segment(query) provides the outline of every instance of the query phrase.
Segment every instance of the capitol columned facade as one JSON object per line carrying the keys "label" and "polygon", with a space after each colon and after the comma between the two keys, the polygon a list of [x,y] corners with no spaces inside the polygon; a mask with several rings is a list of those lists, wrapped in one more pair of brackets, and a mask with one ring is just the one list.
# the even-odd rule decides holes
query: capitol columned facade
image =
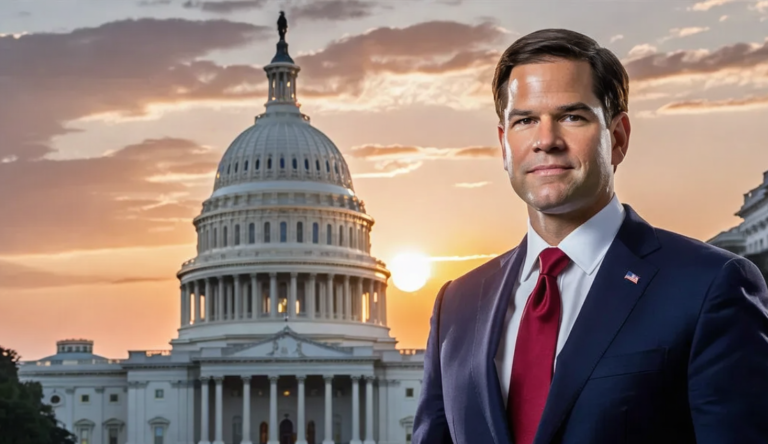
{"label": "capitol columned facade", "polygon": [[54,356],[21,363],[20,379],[41,382],[45,402],[53,406],[56,418],[84,444],[339,444],[400,444],[409,442],[423,373],[423,350],[399,350],[387,326],[387,284],[390,274],[384,263],[371,256],[370,235],[374,222],[354,189],[348,166],[337,147],[302,114],[297,99],[297,77],[300,69],[290,57],[283,30],[274,59],[264,68],[270,84],[265,112],[230,144],[217,169],[213,192],[193,222],[197,235],[197,256],[183,264],[177,275],[180,283],[178,336],[170,341],[171,350],[129,351],[127,359],[107,359],[94,353],[94,342],[86,339],[58,340]]}

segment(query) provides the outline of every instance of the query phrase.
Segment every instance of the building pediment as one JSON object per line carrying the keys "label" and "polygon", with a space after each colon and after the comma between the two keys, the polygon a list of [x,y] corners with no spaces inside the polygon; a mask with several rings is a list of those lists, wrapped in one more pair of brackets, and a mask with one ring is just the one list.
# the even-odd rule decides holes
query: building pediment
{"label": "building pediment", "polygon": [[236,345],[223,350],[222,355],[235,358],[336,358],[353,356],[351,351],[341,347],[324,344],[299,335],[287,326],[281,332],[267,339],[254,343]]}

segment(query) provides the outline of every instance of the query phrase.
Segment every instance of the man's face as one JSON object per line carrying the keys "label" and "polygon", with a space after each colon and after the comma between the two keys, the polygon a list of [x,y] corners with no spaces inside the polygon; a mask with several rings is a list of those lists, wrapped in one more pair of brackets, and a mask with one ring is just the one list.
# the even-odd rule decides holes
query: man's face
{"label": "man's face", "polygon": [[601,103],[593,93],[591,66],[585,62],[557,59],[550,62],[516,66],[511,72],[508,84],[508,100],[503,123],[499,127],[499,137],[504,157],[504,164],[514,190],[528,205],[530,209],[549,214],[562,214],[585,209],[600,201],[607,202],[613,194],[613,172],[626,153],[626,140],[629,134],[629,123],[625,113],[609,122],[605,122]]}

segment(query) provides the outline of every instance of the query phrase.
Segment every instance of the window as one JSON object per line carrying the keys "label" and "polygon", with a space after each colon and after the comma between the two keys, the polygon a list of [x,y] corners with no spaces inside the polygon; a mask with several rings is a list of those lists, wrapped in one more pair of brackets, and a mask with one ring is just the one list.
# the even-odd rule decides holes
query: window
{"label": "window", "polygon": [[316,170],[319,171],[321,170],[319,169],[321,169],[319,160],[316,160]]}
{"label": "window", "polygon": [[155,426],[154,427],[154,434],[153,432],[154,440],[154,444],[164,444],[164,427],[162,426],[157,425]]}
{"label": "window", "polygon": [[334,170],[337,175],[339,174],[338,165],[337,163],[334,163]]}
{"label": "window", "polygon": [[90,428],[88,427],[81,427],[79,430],[80,441],[78,442],[81,444],[90,444]]}
{"label": "window", "polygon": [[247,171],[248,170],[249,162],[247,159],[244,164],[244,171]]}
{"label": "window", "polygon": [[283,157],[281,157],[280,160],[280,168],[283,169],[285,168],[285,162]]}
{"label": "window", "polygon": [[248,239],[249,244],[254,244],[255,242],[255,224],[250,222],[249,226]]}
{"label": "window", "polygon": [[237,224],[235,226],[234,238],[235,236],[234,242],[235,246],[240,245],[240,226],[241,225]]}
{"label": "window", "polygon": [[355,246],[355,239],[353,235],[353,227],[349,227],[349,237],[350,247],[354,248]]}
{"label": "window", "polygon": [[330,164],[328,160],[326,160],[326,172],[330,172]]}
{"label": "window", "polygon": [[343,229],[344,227],[340,225],[339,228],[339,246],[343,246],[344,229],[343,231]]}
{"label": "window", "polygon": [[332,228],[331,224],[328,224],[327,227],[327,245],[331,245],[332,243]]}
{"label": "window", "polygon": [[232,437],[233,435],[232,443],[240,443],[243,438],[242,425],[243,427],[242,419],[239,415],[232,418]]}
{"label": "window", "polygon": [[307,159],[306,158],[304,163],[305,165],[305,170],[309,170],[310,166],[309,165],[309,160]]}
{"label": "window", "polygon": [[108,444],[118,444],[118,442],[119,428],[117,427],[111,426],[108,430]]}
{"label": "window", "polygon": [[272,161],[271,157],[269,157],[267,163],[267,167],[268,169],[272,169]]}
{"label": "window", "polygon": [[406,442],[407,444],[411,444],[412,434],[412,426],[406,426]]}
{"label": "window", "polygon": [[217,246],[218,241],[217,234],[217,228],[214,228],[213,231],[213,247],[216,248]]}
{"label": "window", "polygon": [[409,398],[412,398],[414,395],[414,389],[412,388],[405,388],[406,392],[405,396]]}
{"label": "window", "polygon": [[237,162],[236,162],[234,170],[235,174],[236,172],[237,174],[238,168],[239,163]]}
{"label": "window", "polygon": [[112,403],[117,403],[119,398],[118,399],[118,394],[110,394],[109,398],[109,402]]}
{"label": "window", "polygon": [[54,395],[50,398],[50,402],[52,405],[56,405],[60,403],[61,401],[61,399],[59,395]]}
{"label": "window", "polygon": [[89,400],[89,395],[83,394],[85,395],[81,395],[81,403],[89,403],[90,399]]}
{"label": "window", "polygon": [[298,159],[294,158],[292,160],[292,166],[294,170],[297,169],[297,160]]}
{"label": "window", "polygon": [[269,438],[268,433],[268,425],[265,421],[260,424],[259,437],[259,444],[267,444]]}
{"label": "window", "polygon": [[164,390],[162,389],[156,389],[155,392],[155,398],[158,399],[163,399],[164,397]]}
{"label": "window", "polygon": [[227,167],[227,174],[231,173],[230,172],[231,165],[230,163]]}
{"label": "window", "polygon": [[223,236],[222,243],[223,247],[227,247],[228,243],[228,228],[229,227],[225,226],[223,228]]}
{"label": "window", "polygon": [[298,223],[297,221],[297,242],[299,243],[303,243],[303,222],[299,221]]}
{"label": "window", "polygon": [[263,235],[265,244],[266,243],[270,243],[270,230],[271,232],[270,222],[265,222],[264,225],[264,233]]}
{"label": "window", "polygon": [[255,168],[257,170],[261,169],[260,168],[260,159],[256,159]]}
{"label": "window", "polygon": [[316,244],[319,242],[319,224],[315,222],[314,224],[313,222],[313,228],[312,241],[315,245]]}
{"label": "window", "polygon": [[283,221],[284,222],[280,222],[280,242],[283,243],[287,242],[287,223]]}

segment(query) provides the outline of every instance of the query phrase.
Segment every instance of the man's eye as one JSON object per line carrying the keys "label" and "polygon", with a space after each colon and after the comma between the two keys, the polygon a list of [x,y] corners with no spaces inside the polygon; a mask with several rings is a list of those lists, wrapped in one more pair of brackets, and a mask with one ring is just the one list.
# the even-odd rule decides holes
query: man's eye
{"label": "man's eye", "polygon": [[583,120],[581,116],[575,115],[569,114],[571,115],[566,115],[565,117],[570,120],[573,121]]}
{"label": "man's eye", "polygon": [[523,118],[514,122],[514,124],[521,124],[525,125],[531,123],[533,119],[529,118]]}

